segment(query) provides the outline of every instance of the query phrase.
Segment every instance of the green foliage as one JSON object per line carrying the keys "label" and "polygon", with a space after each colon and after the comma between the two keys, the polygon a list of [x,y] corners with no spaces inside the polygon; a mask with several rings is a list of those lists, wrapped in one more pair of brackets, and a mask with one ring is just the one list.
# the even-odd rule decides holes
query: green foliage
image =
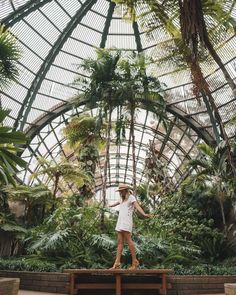
{"label": "green foliage", "polygon": [[[97,122],[97,118],[92,117],[87,114],[77,117],[73,117],[63,130],[64,133],[71,147],[76,147],[77,144],[100,144],[102,141],[102,139],[99,132],[101,131],[99,127]],[[105,126],[102,127],[105,128]]]}
{"label": "green foliage", "polygon": [[[33,229],[26,240],[28,244],[28,249],[29,253],[38,255],[41,257],[47,257],[47,261],[55,263],[59,266],[61,266],[66,263],[76,264],[79,267],[91,267],[96,259],[93,257],[99,257],[99,253],[95,250],[101,248],[101,240],[98,239],[98,235],[100,231],[100,225],[99,220],[100,210],[96,207],[88,207],[78,208],[73,206],[71,207],[58,208],[51,217],[45,220],[44,224]],[[103,238],[103,243],[106,241]]]}
{"label": "green foliage", "polygon": [[228,161],[228,153],[226,145],[225,147],[225,142],[222,142],[214,149],[206,144],[202,144],[198,146],[201,153],[201,158],[189,161],[188,165],[194,169],[198,168],[199,170],[196,174],[192,176],[183,183],[182,187],[186,188],[187,187],[192,188],[192,191],[198,188],[202,188],[204,184],[205,191],[211,192],[211,194],[215,196],[215,200],[218,202],[221,214],[222,221],[222,225],[224,228],[224,232],[227,236],[227,224],[228,216],[230,216],[229,212],[225,212],[225,205],[228,201],[228,205],[232,212],[232,203],[235,198],[235,186],[233,183],[235,182],[233,173],[232,168]]}
{"label": "green foliage", "polygon": [[37,257],[33,259],[28,257],[27,257],[22,258],[4,259],[0,259],[0,269],[2,270],[15,271],[24,271],[43,272],[54,272],[58,270],[55,264],[44,261],[37,258]]}
{"label": "green foliage", "polygon": [[0,25],[0,89],[9,85],[11,81],[15,81],[18,76],[18,72],[17,61],[19,60],[20,56],[20,51],[16,43],[16,40],[10,32],[6,29],[4,25]]}
{"label": "green foliage", "polygon": [[17,157],[17,152],[19,152],[22,150],[19,148],[15,146],[19,144],[24,144],[26,141],[26,137],[22,132],[14,131],[10,127],[2,126],[5,119],[10,112],[9,110],[4,110],[0,108],[0,184],[15,184],[14,175],[19,172],[17,166],[26,167],[26,162],[18,156]]}
{"label": "green foliage", "polygon": [[8,200],[14,202],[19,202],[25,206],[24,214],[23,219],[24,217],[24,224],[27,226],[34,226],[42,222],[49,212],[50,205],[52,204],[52,194],[50,190],[46,186],[41,184],[42,185],[37,185],[33,187],[26,186],[26,185],[7,186],[3,189],[8,195]]}
{"label": "green foliage", "polygon": [[225,237],[221,234],[218,235],[210,238],[206,238],[202,240],[200,240],[198,244],[199,244],[202,250],[202,256],[205,261],[209,263],[216,263],[223,260],[228,257],[231,257],[236,255],[236,239],[235,237],[227,238]]}
{"label": "green foliage", "polygon": [[[170,265],[172,266],[170,267],[173,268],[176,275],[235,275],[236,273],[236,268],[235,266],[221,265],[199,264],[201,265],[190,266],[187,268],[181,265],[177,264]],[[156,267],[159,268],[159,267],[160,266]],[[165,267],[163,266],[162,266],[163,268]]]}

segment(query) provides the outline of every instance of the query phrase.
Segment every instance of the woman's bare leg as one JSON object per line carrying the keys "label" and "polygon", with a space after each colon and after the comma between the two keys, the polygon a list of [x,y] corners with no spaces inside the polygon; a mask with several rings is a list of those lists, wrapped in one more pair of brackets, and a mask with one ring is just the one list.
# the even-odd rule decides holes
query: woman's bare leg
{"label": "woman's bare leg", "polygon": [[120,266],[120,263],[123,250],[124,239],[123,234],[122,232],[118,232],[117,235],[117,249],[116,258],[114,264],[112,268],[116,268]]}
{"label": "woman's bare leg", "polygon": [[132,259],[132,267],[135,268],[137,267],[139,263],[138,262],[136,255],[135,245],[132,239],[131,234],[130,232],[123,232],[124,234],[125,240],[127,241],[131,255]]}

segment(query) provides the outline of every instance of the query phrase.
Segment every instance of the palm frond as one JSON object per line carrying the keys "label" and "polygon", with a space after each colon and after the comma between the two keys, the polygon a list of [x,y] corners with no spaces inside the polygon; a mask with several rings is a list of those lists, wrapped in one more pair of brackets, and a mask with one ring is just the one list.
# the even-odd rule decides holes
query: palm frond
{"label": "palm frond", "polygon": [[114,250],[116,246],[116,241],[115,241],[110,237],[105,234],[100,234],[102,235],[92,235],[91,238],[91,245],[98,248],[99,249]]}

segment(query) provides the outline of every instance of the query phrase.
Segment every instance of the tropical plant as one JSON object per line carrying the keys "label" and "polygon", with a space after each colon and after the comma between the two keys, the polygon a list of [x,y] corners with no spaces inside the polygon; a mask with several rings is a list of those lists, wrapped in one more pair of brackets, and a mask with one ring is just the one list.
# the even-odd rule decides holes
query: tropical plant
{"label": "tropical plant", "polygon": [[102,137],[101,138],[103,129],[99,130],[96,121],[97,119],[88,115],[89,114],[85,114],[78,117],[72,117],[70,121],[66,126],[63,131],[68,141],[70,148],[74,150],[78,157],[79,162],[83,163],[85,170],[89,171],[93,174],[95,173],[96,167],[98,160],[100,147],[103,147],[104,141]]}
{"label": "tropical plant", "polygon": [[156,148],[156,143],[154,142],[151,144],[149,144],[145,160],[145,175],[147,176],[148,182],[152,186],[152,190],[154,191],[156,187],[156,194],[162,194],[171,190],[171,184],[170,179],[168,175],[168,170],[165,164],[160,160],[160,156],[159,152]]}
{"label": "tropical plant", "polygon": [[[236,22],[232,15],[232,12],[236,4],[234,0],[222,1],[217,1],[213,2],[208,0],[179,0],[177,1],[169,0],[164,3],[160,1],[151,0],[116,0],[113,2],[126,4],[128,9],[125,17],[129,17],[133,20],[137,18],[136,8],[142,5],[148,7],[151,11],[146,10],[139,17],[143,18],[143,23],[152,30],[158,27],[164,29],[167,34],[172,37],[172,46],[175,45],[178,50],[178,53],[185,54],[185,61],[187,61],[187,56],[191,56],[191,62],[201,61],[202,52],[204,47],[206,48],[211,56],[218,65],[225,77],[235,96],[236,85],[231,77],[222,61],[214,48],[215,42],[226,41],[225,33],[228,32],[234,34],[236,26]],[[179,25],[175,24],[178,20]],[[167,42],[171,43],[169,39]]]}
{"label": "tropical plant", "polygon": [[66,126],[63,131],[70,147],[74,152],[77,156],[78,160],[83,166],[84,170],[91,174],[92,178],[91,177],[92,183],[85,183],[79,190],[81,194],[85,197],[89,198],[93,197],[94,193],[95,179],[95,174],[96,168],[99,158],[99,151],[104,144],[105,140],[101,137],[102,133],[102,130],[98,130],[97,122],[96,121],[97,119],[88,115],[89,114],[85,114],[78,117],[72,117],[70,121]]}
{"label": "tropical plant", "polygon": [[[136,195],[136,166],[135,143],[135,134],[134,130],[135,124],[135,116],[138,109],[142,108],[152,112],[154,116],[158,117],[165,127],[167,126],[167,119],[165,111],[165,103],[163,98],[161,94],[163,85],[162,86],[158,79],[152,76],[147,75],[146,70],[148,62],[150,62],[144,55],[140,53],[141,54],[133,54],[125,58],[121,59],[118,65],[119,70],[121,73],[121,82],[120,93],[119,97],[123,98],[120,100],[124,102],[125,109],[128,110],[130,117],[128,121],[130,122],[130,127],[129,146],[132,145],[133,183],[133,190]],[[120,116],[123,116],[122,112],[120,112]],[[125,112],[125,113],[127,117],[127,112]]]}
{"label": "tropical plant", "polygon": [[90,175],[84,171],[81,164],[79,163],[71,163],[67,161],[63,161],[59,163],[53,163],[49,162],[44,159],[39,159],[39,164],[41,165],[38,171],[32,176],[35,177],[41,175],[48,175],[49,181],[53,181],[54,187],[52,193],[52,205],[51,212],[55,211],[56,205],[56,201],[57,193],[59,188],[62,184],[62,180],[70,182],[68,183],[72,183],[78,188],[82,187],[85,183],[91,183],[91,175]]}
{"label": "tropical plant", "polygon": [[[193,83],[193,87],[194,93],[198,99],[201,94],[212,124],[215,137],[218,145],[222,139],[225,140],[228,151],[228,158],[234,174],[236,177],[236,170],[232,159],[230,143],[222,121],[221,115],[216,105],[208,84],[202,72],[200,64],[205,48],[207,48],[209,53],[222,71],[227,81],[233,92],[234,97],[236,94],[236,86],[234,82],[214,48],[214,40],[220,43],[219,36],[225,41],[225,34],[221,33],[235,29],[235,21],[231,15],[232,10],[235,5],[235,0],[229,0],[226,5],[225,1],[215,1],[214,4],[210,1],[206,0],[191,0],[165,1],[165,5],[160,1],[138,0],[117,0],[116,3],[125,3],[128,8],[127,13],[134,20],[136,16],[136,8],[141,4],[146,5],[150,10],[146,10],[141,16],[145,25],[151,30],[160,27],[171,37],[166,41],[170,49],[165,52],[176,52],[180,56],[174,60],[186,64],[190,70]],[[171,60],[168,54],[167,62]],[[163,46],[163,41],[160,45]]]}
{"label": "tropical plant", "polygon": [[1,212],[0,215],[0,236],[1,240],[0,247],[0,253],[1,257],[6,256],[12,256],[17,254],[19,250],[21,243],[22,240],[27,232],[27,230],[21,225],[17,222],[15,216],[11,213],[5,213]]}
{"label": "tropical plant", "polygon": [[20,51],[16,43],[16,40],[10,32],[6,29],[4,25],[0,25],[0,89],[9,85],[11,81],[15,81],[18,76],[17,60],[18,61],[20,57]]}
{"label": "tropical plant", "polygon": [[[99,246],[95,246],[97,240],[101,233],[100,226],[100,221],[98,217],[100,213],[100,208],[95,206],[87,206],[81,207],[73,206],[69,207],[63,206],[54,211],[52,215],[41,225],[32,229],[27,238],[28,249],[28,253],[32,254],[36,254],[43,259],[43,256],[49,262],[55,263],[58,266],[68,265],[69,264],[78,267],[94,267],[95,263],[100,263],[100,267],[107,265],[108,266],[112,258],[110,252],[110,261],[105,263],[107,254],[109,253],[104,245],[103,254],[101,249],[98,251]],[[115,240],[114,243],[113,241],[115,251]]]}
{"label": "tropical plant", "polygon": [[[79,78],[75,80],[75,83],[83,84],[84,90],[84,94],[83,98],[87,102],[87,106],[91,108],[98,107],[98,126],[103,126],[103,120],[105,116],[107,122],[106,135],[106,145],[104,165],[103,174],[102,197],[103,201],[103,207],[107,206],[106,205],[106,196],[107,174],[107,170],[109,162],[109,154],[111,139],[112,119],[111,121],[112,112],[117,105],[121,103],[121,101],[118,101],[117,94],[117,89],[119,82],[118,76],[116,71],[118,62],[120,58],[120,51],[113,51],[97,49],[97,59],[88,59],[84,60],[80,67],[91,76],[87,79],[83,78],[84,79]],[[102,213],[101,222],[101,226],[104,227],[104,216]],[[80,95],[78,98],[78,102],[82,101]]]}
{"label": "tropical plant", "polygon": [[3,184],[10,184],[8,183],[15,184],[14,176],[19,172],[17,166],[22,167],[26,167],[26,162],[17,155],[17,153],[23,151],[18,147],[15,146],[17,145],[23,144],[27,141],[25,135],[21,132],[13,131],[11,127],[7,127],[3,125],[4,120],[11,111],[0,109],[0,183]]}
{"label": "tropical plant", "polygon": [[209,186],[214,190],[216,198],[218,202],[220,207],[223,226],[225,235],[227,234],[227,227],[225,214],[224,207],[224,203],[227,198],[231,198],[231,204],[235,194],[235,187],[231,185],[230,178],[234,178],[231,167],[228,163],[227,158],[227,149],[223,143],[217,149],[212,148],[206,144],[197,145],[202,154],[202,158],[198,159],[190,160],[188,165],[193,168],[201,168],[201,170],[197,172],[194,178],[197,181],[205,182]]}
{"label": "tropical plant", "polygon": [[37,185],[33,187],[30,187],[26,185],[22,185],[10,186],[5,187],[5,191],[8,195],[8,200],[14,202],[18,202],[24,204],[24,222],[26,226],[36,225],[44,220],[47,214],[48,209],[52,202],[52,194],[50,190],[46,186],[41,184],[42,185]]}

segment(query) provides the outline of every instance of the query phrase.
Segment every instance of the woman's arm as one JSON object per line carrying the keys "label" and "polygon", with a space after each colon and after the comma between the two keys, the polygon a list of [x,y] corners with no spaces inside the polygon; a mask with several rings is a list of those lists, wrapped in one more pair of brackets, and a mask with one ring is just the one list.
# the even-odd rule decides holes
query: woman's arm
{"label": "woman's arm", "polygon": [[114,207],[120,204],[120,202],[116,202],[116,203],[109,205],[109,207]]}
{"label": "woman's arm", "polygon": [[153,216],[150,214],[146,214],[141,207],[137,201],[135,201],[134,204],[134,206],[138,211],[139,212],[144,216],[142,217],[149,218]]}

